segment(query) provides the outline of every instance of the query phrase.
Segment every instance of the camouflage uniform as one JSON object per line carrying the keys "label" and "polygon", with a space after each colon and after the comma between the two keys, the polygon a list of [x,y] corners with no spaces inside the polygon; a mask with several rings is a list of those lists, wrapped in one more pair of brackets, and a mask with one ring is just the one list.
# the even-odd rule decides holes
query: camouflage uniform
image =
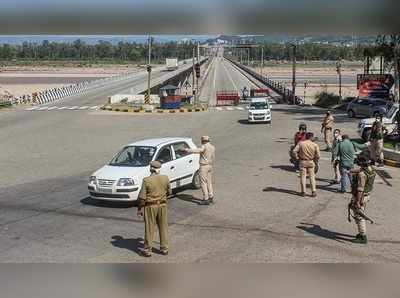
{"label": "camouflage uniform", "polygon": [[[360,209],[364,214],[366,207],[367,203],[370,198],[370,194],[372,190],[375,177],[375,172],[371,167],[367,167],[357,172],[353,173],[352,189],[352,195],[351,204],[355,207],[359,193],[361,193]],[[356,237],[356,242],[363,243],[367,243],[366,230],[366,221],[359,213],[355,212],[354,216],[355,222],[357,226],[358,231],[358,235]]]}

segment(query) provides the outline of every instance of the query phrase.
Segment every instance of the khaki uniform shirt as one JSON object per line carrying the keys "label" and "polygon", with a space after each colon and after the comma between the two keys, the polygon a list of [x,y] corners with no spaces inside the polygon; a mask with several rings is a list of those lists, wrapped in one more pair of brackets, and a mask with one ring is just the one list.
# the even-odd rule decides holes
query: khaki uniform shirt
{"label": "khaki uniform shirt", "polygon": [[324,129],[333,129],[334,119],[332,115],[325,117],[322,125]]}
{"label": "khaki uniform shirt", "polygon": [[215,158],[215,148],[212,144],[208,143],[204,144],[199,148],[197,149],[191,149],[187,152],[200,154],[200,158],[199,161],[200,165],[213,165]]}
{"label": "khaki uniform shirt", "polygon": [[318,160],[320,157],[320,153],[319,146],[315,143],[310,140],[304,140],[306,141],[302,141],[297,144],[293,151],[295,155],[298,159],[303,160],[309,161]]}
{"label": "khaki uniform shirt", "polygon": [[152,175],[143,179],[142,187],[139,196],[139,206],[144,206],[146,202],[150,202],[159,200],[166,201],[168,196],[172,194],[171,188],[168,176],[156,174],[152,174]]}

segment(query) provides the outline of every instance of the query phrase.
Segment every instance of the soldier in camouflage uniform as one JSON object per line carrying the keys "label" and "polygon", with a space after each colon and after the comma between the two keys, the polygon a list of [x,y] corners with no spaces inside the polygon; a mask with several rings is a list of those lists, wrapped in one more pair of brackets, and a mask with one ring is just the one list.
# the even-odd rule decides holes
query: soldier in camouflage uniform
{"label": "soldier in camouflage uniform", "polygon": [[351,208],[354,212],[354,218],[358,229],[358,233],[354,242],[356,243],[367,244],[366,225],[366,221],[362,214],[364,214],[367,202],[369,201],[371,191],[372,191],[376,173],[375,172],[370,165],[369,161],[364,155],[358,155],[356,162],[360,169],[352,171],[352,198],[350,204]]}

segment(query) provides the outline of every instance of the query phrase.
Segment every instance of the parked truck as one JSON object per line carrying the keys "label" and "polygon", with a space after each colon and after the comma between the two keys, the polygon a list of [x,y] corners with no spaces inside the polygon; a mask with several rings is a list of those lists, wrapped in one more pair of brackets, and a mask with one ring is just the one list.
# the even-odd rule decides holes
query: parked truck
{"label": "parked truck", "polygon": [[166,67],[168,71],[172,71],[178,69],[178,59],[176,58],[167,58],[166,61]]}

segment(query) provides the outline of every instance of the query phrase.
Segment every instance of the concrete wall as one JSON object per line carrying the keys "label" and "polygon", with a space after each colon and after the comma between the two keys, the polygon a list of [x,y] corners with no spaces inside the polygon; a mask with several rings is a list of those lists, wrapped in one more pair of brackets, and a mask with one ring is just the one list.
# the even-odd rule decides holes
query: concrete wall
{"label": "concrete wall", "polygon": [[[143,104],[144,102],[144,94],[115,94],[117,95],[110,96],[110,104],[119,103],[123,100],[127,100],[128,103],[139,104]],[[151,103],[158,104],[160,103],[160,99],[158,95],[152,94],[150,96]]]}

